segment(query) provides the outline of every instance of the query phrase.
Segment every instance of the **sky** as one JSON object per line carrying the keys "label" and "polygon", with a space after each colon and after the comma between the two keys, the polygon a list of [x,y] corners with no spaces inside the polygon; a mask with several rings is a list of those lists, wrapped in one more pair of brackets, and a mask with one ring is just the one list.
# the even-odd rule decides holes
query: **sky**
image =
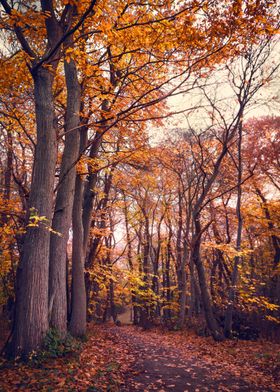
{"label": "sky", "polygon": [[[163,127],[152,127],[150,132],[152,140],[155,143],[165,138],[172,130],[181,129],[186,129],[190,126],[195,129],[202,130],[211,124],[210,115],[211,110],[208,102],[201,88],[197,88],[187,93],[168,98],[167,103],[171,112],[181,112],[185,110],[185,113],[175,115],[163,120]],[[224,66],[217,69],[209,78],[197,82],[202,86],[205,84],[205,90],[210,99],[215,100],[215,104],[227,120],[230,121],[238,109],[238,104],[234,90],[232,79],[229,72],[224,70]],[[280,66],[275,72],[270,82],[261,87],[246,107],[244,116],[245,120],[253,117],[272,116],[277,116],[280,112]],[[276,68],[280,63],[280,42],[274,44],[271,54],[260,70],[254,76],[255,79],[254,84],[256,86],[270,74],[272,69]],[[236,76],[244,70],[247,60],[239,58],[230,66]],[[238,77],[236,77],[235,82],[239,83]]]}

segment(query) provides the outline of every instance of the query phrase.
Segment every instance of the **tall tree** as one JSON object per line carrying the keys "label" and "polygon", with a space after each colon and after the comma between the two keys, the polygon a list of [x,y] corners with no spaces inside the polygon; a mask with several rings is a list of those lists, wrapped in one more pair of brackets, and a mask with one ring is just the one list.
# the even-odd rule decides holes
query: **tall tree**
{"label": "tall tree", "polygon": [[[68,13],[68,6],[66,5],[59,21],[53,1],[42,0],[39,9],[37,3],[30,12],[29,4],[19,3],[16,10],[5,0],[0,3],[9,17],[8,21],[19,43],[27,57],[27,64],[34,83],[34,95],[36,119],[36,147],[30,191],[27,216],[27,226],[24,241],[21,260],[19,265],[17,281],[17,294],[15,326],[13,334],[11,349],[13,355],[26,355],[40,346],[49,326],[48,313],[48,283],[50,231],[52,217],[53,195],[57,154],[57,122],[54,105],[53,89],[55,76],[61,54],[61,45],[79,26],[79,21],[75,27],[65,24]],[[44,27],[46,35],[40,37],[40,43],[39,47],[32,41],[34,25],[24,28],[26,13],[36,21],[38,25]],[[88,14],[89,10],[87,10],[84,17]],[[90,9],[94,6],[92,2]]]}

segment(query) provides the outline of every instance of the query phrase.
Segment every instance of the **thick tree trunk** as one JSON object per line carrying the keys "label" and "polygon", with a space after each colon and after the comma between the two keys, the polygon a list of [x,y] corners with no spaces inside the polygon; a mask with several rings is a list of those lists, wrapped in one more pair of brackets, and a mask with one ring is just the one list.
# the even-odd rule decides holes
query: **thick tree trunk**
{"label": "thick tree trunk", "polygon": [[12,355],[27,355],[41,345],[48,328],[48,288],[50,232],[49,227],[52,218],[53,192],[57,151],[56,126],[52,91],[53,73],[45,68],[39,68],[33,76],[34,80],[34,93],[36,113],[37,133],[37,141],[31,186],[29,205],[29,219],[33,215],[39,216],[39,223],[35,226],[27,226],[23,247],[23,252],[18,271],[18,279],[15,328],[12,339]]}
{"label": "thick tree trunk", "polygon": [[80,111],[80,85],[78,79],[76,66],[74,61],[70,59],[70,62],[64,62],[65,75],[67,90],[67,104],[65,122],[65,145],[63,153],[54,214],[52,228],[54,232],[51,234],[50,249],[50,264],[49,287],[50,317],[50,325],[59,331],[62,336],[66,335],[67,327],[67,310],[66,267],[66,259],[67,245],[71,223],[76,173],[75,165],[78,158],[79,150],[80,133],[78,127],[80,120],[79,109]]}

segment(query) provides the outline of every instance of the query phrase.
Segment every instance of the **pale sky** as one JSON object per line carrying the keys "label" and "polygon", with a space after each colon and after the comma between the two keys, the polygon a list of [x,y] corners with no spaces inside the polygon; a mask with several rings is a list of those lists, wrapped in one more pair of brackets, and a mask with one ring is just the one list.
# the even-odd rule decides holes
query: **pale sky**
{"label": "pale sky", "polygon": [[[152,128],[151,133],[152,139],[157,140],[165,139],[166,131],[178,128],[183,129],[187,129],[190,125],[194,128],[202,130],[209,125],[210,118],[209,114],[210,108],[209,104],[202,91],[197,88],[188,93],[168,98],[167,102],[170,108],[170,111],[174,112],[186,110],[184,114],[178,114],[164,120],[164,128]],[[247,106],[245,112],[245,119],[270,115],[280,115],[280,95],[279,91],[280,81],[280,68],[279,68],[270,82],[261,88]],[[207,81],[209,85],[206,89],[211,98],[215,98],[218,107],[226,118],[230,120],[238,108],[237,100],[228,77],[228,72],[222,71],[215,71]],[[274,48],[272,53],[260,72],[256,74],[256,84],[270,73],[271,68],[280,64],[280,42]],[[241,69],[241,65],[238,59],[239,64],[234,65],[236,73]],[[188,110],[199,105],[205,106],[203,108]],[[202,80],[202,83],[206,82]]]}

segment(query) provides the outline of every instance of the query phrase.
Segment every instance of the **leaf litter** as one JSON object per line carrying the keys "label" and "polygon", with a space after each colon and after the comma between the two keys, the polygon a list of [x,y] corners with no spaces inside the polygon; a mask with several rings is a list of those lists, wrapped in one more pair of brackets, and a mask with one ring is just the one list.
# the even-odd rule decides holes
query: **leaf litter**
{"label": "leaf litter", "polygon": [[143,331],[139,328],[131,326],[116,327],[107,323],[107,325],[91,325],[89,329],[89,337],[87,342],[83,343],[79,352],[71,353],[61,358],[51,358],[37,363],[33,361],[26,363],[1,361],[0,391],[64,391],[109,392],[159,391],[163,392],[174,391],[247,391],[271,391],[275,392],[280,390],[280,345],[267,342],[228,341],[216,343],[211,338],[199,337],[189,332],[168,332],[158,329]]}

